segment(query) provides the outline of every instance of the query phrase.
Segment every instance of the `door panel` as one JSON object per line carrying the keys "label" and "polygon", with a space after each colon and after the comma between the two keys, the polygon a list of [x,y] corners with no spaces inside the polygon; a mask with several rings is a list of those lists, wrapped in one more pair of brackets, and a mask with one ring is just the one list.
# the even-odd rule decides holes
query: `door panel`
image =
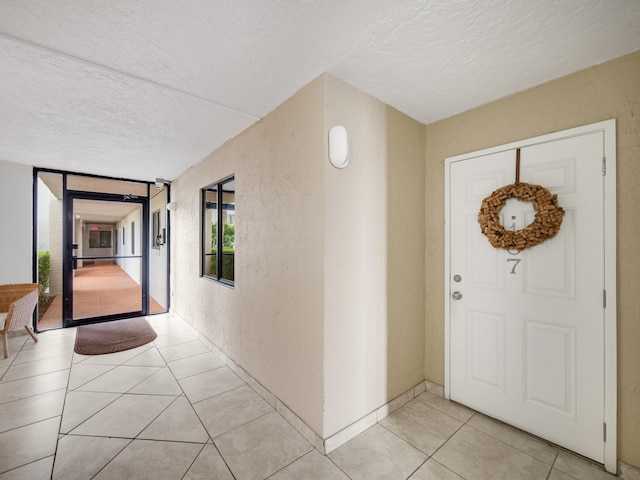
{"label": "door panel", "polygon": [[482,387],[487,387],[501,393],[505,393],[505,317],[501,315],[491,314],[485,312],[469,311],[468,316],[469,321],[468,338],[469,355],[467,369],[469,381],[478,383]]}
{"label": "door panel", "polygon": [[75,326],[83,323],[129,317],[147,313],[147,288],[146,261],[148,249],[144,239],[148,236],[147,222],[142,222],[147,216],[147,199],[113,194],[73,191],[68,194],[69,209],[68,213],[69,225],[67,229],[68,243],[73,254],[69,262],[66,296],[65,326]]}
{"label": "door panel", "polygon": [[[603,133],[597,132],[524,147],[521,151],[520,178],[522,182],[542,185],[558,197],[565,214],[559,235],[525,251],[495,249],[481,232],[477,220],[481,200],[500,187],[515,181],[515,149],[449,163],[449,250],[450,292],[460,292],[460,300],[449,299],[450,395],[452,399],[557,443],[600,462],[604,461],[603,423],[604,419],[604,311],[602,301],[604,285],[604,213],[602,165]],[[518,230],[532,222],[535,213],[530,203],[509,200],[501,213],[502,224],[507,228]]]}
{"label": "door panel", "polygon": [[526,325],[525,338],[525,374],[526,384],[525,397],[526,401],[543,408],[575,418],[575,329],[542,323],[534,320],[525,320]]}

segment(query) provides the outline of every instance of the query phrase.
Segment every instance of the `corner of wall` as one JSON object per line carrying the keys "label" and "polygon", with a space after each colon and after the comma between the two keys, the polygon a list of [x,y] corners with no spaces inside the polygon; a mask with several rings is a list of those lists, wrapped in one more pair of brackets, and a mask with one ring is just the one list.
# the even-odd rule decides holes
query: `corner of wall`
{"label": "corner of wall", "polygon": [[329,128],[334,125],[345,126],[349,140],[349,164],[341,170],[331,166],[325,153],[325,230],[324,333],[325,403],[324,436],[329,437],[382,405],[424,379],[424,174],[425,126],[344,82],[327,75],[325,79],[325,146]]}

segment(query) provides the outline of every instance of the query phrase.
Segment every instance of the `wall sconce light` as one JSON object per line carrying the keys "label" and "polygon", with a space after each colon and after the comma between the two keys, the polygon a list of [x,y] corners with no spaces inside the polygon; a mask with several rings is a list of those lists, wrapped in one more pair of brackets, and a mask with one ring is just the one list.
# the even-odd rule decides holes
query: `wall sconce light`
{"label": "wall sconce light", "polygon": [[348,137],[346,129],[344,126],[336,125],[329,130],[329,159],[331,164],[335,167],[340,169],[346,167],[349,162],[349,158]]}
{"label": "wall sconce light", "polygon": [[175,212],[177,208],[177,206],[176,202],[168,202],[166,206],[167,210],[171,212]]}

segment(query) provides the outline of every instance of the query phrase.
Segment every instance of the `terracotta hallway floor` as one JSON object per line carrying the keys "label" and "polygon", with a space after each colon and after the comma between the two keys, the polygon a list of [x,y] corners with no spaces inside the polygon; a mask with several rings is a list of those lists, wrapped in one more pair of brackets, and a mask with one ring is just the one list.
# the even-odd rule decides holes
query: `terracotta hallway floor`
{"label": "terracotta hallway floor", "polygon": [[[86,265],[77,269],[73,280],[74,292],[74,299],[73,310],[75,319],[89,318],[107,315],[137,311],[141,311],[141,286],[133,279],[119,266],[108,260]],[[38,325],[38,329],[58,328],[62,326],[62,295],[57,295]],[[160,313],[167,310],[151,297],[150,302],[150,313]]]}

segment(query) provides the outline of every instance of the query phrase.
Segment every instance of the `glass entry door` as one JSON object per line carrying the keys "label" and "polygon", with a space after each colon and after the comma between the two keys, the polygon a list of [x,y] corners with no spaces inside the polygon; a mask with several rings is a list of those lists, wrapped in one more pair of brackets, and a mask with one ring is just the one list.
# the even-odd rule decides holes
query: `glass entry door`
{"label": "glass entry door", "polygon": [[68,196],[65,234],[66,242],[64,322],[65,327],[92,322],[109,320],[147,314],[148,308],[148,263],[148,240],[149,236],[148,221],[148,198],[139,196],[71,191]]}

